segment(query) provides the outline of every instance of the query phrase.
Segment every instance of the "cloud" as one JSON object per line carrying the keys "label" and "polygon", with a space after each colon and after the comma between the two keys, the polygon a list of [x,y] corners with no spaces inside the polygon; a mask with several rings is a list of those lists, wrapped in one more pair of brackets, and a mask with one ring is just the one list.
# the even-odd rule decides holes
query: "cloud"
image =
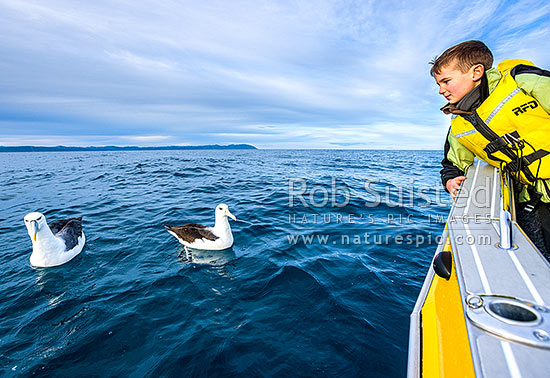
{"label": "cloud", "polygon": [[[77,4],[68,1],[54,0],[48,2],[0,0],[0,46],[3,52],[0,81],[0,133],[28,145],[37,134],[42,141],[64,137],[75,143],[104,143],[195,144],[248,142],[263,147],[311,147],[356,146],[394,148],[440,148],[449,121],[440,115],[438,109],[444,102],[428,74],[428,61],[454,43],[473,38],[485,40],[499,59],[524,57],[543,67],[550,67],[550,51],[541,47],[550,36],[549,5],[540,1],[514,2],[490,0],[467,3],[451,1],[385,2],[344,0],[340,1],[254,1],[248,0],[199,2],[189,1],[146,1],[131,3],[106,0]],[[149,136],[167,136],[162,139],[138,139]]]}
{"label": "cloud", "polygon": [[130,140],[138,142],[154,142],[163,141],[171,139],[171,137],[170,136],[158,135],[148,135],[144,136],[130,136],[124,137],[128,140]]}

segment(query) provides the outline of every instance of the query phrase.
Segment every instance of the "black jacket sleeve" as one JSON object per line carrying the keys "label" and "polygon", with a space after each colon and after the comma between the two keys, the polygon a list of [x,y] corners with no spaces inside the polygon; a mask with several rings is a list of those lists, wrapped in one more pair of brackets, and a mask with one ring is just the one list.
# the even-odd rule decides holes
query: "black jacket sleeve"
{"label": "black jacket sleeve", "polygon": [[444,159],[440,162],[443,167],[440,172],[442,184],[446,191],[446,184],[449,179],[453,179],[460,176],[464,176],[464,172],[455,166],[454,166],[452,162],[447,159],[447,155],[450,149],[450,144],[448,140],[448,133],[445,141],[444,152]]}

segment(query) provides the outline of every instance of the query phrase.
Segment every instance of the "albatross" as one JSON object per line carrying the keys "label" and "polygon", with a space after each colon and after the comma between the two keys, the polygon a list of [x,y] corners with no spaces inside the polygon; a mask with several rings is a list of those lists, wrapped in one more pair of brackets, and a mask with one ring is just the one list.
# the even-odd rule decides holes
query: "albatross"
{"label": "albatross", "polygon": [[85,243],[85,236],[82,230],[82,218],[72,218],[55,221],[48,224],[44,215],[39,212],[31,212],[24,217],[25,224],[29,235],[32,241],[33,251],[30,257],[30,261],[33,266],[42,267],[51,267],[61,265],[71,260],[81,252]]}
{"label": "albatross", "polygon": [[233,237],[227,217],[229,217],[236,221],[236,217],[230,212],[226,204],[219,204],[215,210],[215,223],[213,227],[206,226],[194,223],[177,226],[163,225],[169,233],[178,239],[178,241],[186,247],[202,250],[221,250],[229,248],[233,245]]}

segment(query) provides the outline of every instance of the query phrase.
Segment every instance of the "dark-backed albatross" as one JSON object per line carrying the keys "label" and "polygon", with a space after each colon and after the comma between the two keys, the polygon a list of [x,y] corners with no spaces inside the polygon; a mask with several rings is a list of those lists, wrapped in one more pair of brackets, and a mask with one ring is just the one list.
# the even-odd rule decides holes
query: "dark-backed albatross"
{"label": "dark-backed albatross", "polygon": [[215,223],[213,227],[206,226],[194,223],[177,226],[163,225],[169,233],[178,239],[178,241],[186,247],[202,250],[221,250],[229,248],[233,245],[233,237],[227,216],[236,221],[236,217],[229,211],[227,204],[219,204],[215,210]]}
{"label": "dark-backed albatross", "polygon": [[54,221],[48,224],[44,215],[39,212],[31,212],[24,217],[25,224],[32,241],[33,251],[30,257],[30,261],[33,266],[42,267],[51,267],[61,265],[71,260],[81,252],[85,243],[85,236],[82,230],[82,218],[72,218]]}

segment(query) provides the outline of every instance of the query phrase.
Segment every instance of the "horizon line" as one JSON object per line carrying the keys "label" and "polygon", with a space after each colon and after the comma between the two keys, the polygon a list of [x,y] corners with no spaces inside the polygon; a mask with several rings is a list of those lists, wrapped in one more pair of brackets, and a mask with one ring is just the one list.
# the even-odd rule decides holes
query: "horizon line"
{"label": "horizon line", "polygon": [[[200,145],[182,145],[150,146],[126,145],[122,146],[118,145],[86,146],[67,146],[63,145],[49,146],[20,145],[18,146],[0,146],[0,152],[42,152],[40,151],[32,151],[32,149],[42,149],[53,150],[57,149],[64,150],[68,150],[65,152],[77,152],[81,150],[95,150],[97,151],[102,149],[107,150],[128,150],[132,149],[145,150],[170,150],[219,149],[265,150],[367,150],[390,151],[439,151],[442,149],[429,149],[421,148],[417,149],[405,148],[357,148],[333,147],[281,148],[273,148],[257,147],[253,145],[244,143],[232,144],[222,145],[218,144]],[[17,149],[21,151],[12,151]],[[29,148],[29,151],[24,150]]]}

